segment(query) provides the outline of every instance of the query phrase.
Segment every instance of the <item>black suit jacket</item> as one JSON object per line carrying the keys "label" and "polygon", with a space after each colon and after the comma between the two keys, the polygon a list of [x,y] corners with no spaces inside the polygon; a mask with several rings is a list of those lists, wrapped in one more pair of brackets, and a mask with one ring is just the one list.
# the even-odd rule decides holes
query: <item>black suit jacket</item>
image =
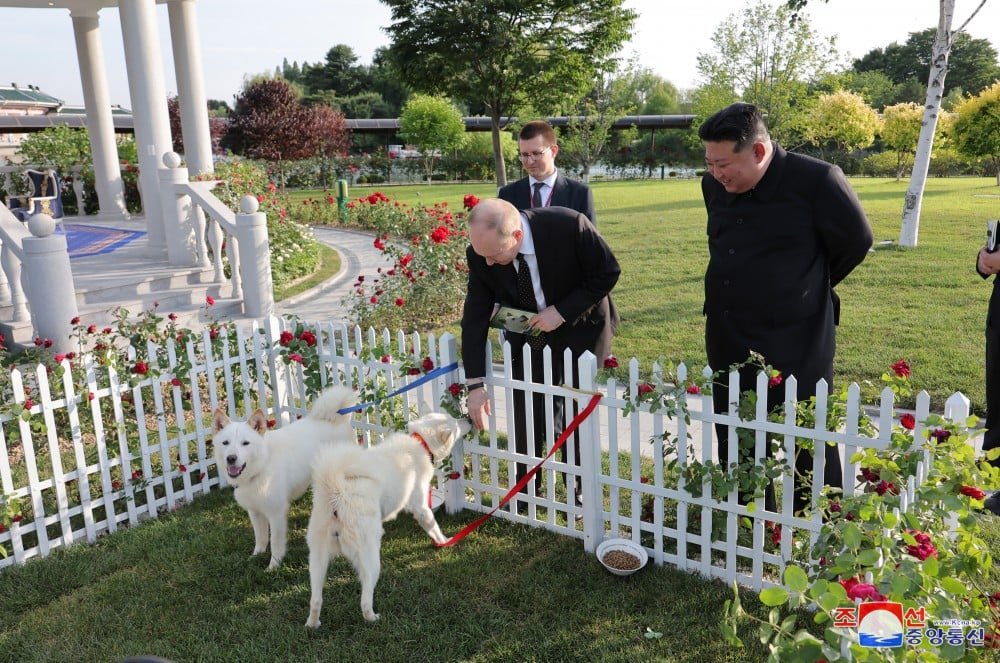
{"label": "black suit jacket", "polygon": [[[546,335],[547,342],[554,353],[561,353],[568,347],[577,356],[588,350],[598,355],[600,339],[607,333],[610,322],[604,302],[620,276],[620,267],[610,248],[590,221],[576,211],[560,207],[549,207],[524,211],[533,237],[541,285],[547,305],[554,306],[565,320],[560,327]],[[515,269],[513,264],[487,266],[485,259],[474,252],[470,244],[467,250],[469,276],[461,326],[463,361],[467,378],[483,377],[485,373],[485,347],[494,303],[519,308]],[[520,357],[524,336],[508,332],[507,336],[516,357]]]}
{"label": "black suit jacket", "polygon": [[[596,219],[592,191],[585,183],[567,178],[560,173],[556,177],[549,206],[559,206],[575,210],[583,214],[596,226]],[[528,176],[509,184],[498,191],[498,198],[508,201],[520,210],[532,209],[531,203],[532,193]]]}

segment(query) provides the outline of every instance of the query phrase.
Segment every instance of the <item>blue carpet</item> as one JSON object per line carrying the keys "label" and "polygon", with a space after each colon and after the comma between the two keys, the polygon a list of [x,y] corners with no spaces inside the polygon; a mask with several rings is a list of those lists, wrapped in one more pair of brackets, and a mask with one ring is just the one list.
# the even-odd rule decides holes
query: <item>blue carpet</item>
{"label": "blue carpet", "polygon": [[63,224],[66,231],[69,255],[71,259],[98,255],[111,252],[146,234],[142,231],[133,231],[79,224]]}

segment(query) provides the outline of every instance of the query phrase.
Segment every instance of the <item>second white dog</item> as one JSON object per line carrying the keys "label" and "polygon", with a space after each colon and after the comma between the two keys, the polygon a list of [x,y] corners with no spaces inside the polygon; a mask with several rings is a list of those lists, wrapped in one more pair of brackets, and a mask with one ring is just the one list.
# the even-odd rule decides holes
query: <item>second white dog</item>
{"label": "second white dog", "polygon": [[311,591],[310,612],[305,626],[318,628],[328,564],[332,556],[342,553],[354,567],[361,584],[361,609],[365,620],[374,621],[380,617],[373,611],[373,593],[380,574],[380,546],[383,533],[382,522],[393,519],[402,510],[410,512],[435,542],[442,543],[446,540],[428,504],[428,494],[434,469],[450,452],[455,442],[468,432],[469,422],[457,420],[446,414],[430,413],[411,422],[408,427],[410,434],[392,433],[370,450],[340,445],[323,450],[314,472],[313,507],[307,533]]}

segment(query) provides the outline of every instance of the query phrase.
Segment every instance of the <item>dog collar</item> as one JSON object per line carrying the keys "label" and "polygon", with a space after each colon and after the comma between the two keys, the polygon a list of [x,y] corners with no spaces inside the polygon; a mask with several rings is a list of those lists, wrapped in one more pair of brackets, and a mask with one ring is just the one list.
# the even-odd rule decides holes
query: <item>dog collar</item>
{"label": "dog collar", "polygon": [[429,457],[431,461],[432,465],[435,464],[435,460],[434,456],[427,443],[423,436],[415,432],[410,433],[411,437],[417,440],[422,446]]}

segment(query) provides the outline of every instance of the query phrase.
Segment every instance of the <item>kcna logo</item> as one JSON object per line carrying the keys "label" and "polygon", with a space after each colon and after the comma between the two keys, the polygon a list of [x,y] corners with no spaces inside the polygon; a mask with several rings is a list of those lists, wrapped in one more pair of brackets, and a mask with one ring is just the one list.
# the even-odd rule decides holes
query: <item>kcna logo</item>
{"label": "kcna logo", "polygon": [[898,648],[905,644],[915,646],[921,644],[925,638],[931,645],[940,646],[946,644],[956,646],[966,644],[973,647],[983,647],[985,631],[978,620],[966,620],[956,619],[936,620],[933,627],[927,625],[925,607],[904,609],[901,603],[887,601],[872,601],[853,606],[835,608],[831,613],[835,627],[858,629],[859,645],[868,648]]}

